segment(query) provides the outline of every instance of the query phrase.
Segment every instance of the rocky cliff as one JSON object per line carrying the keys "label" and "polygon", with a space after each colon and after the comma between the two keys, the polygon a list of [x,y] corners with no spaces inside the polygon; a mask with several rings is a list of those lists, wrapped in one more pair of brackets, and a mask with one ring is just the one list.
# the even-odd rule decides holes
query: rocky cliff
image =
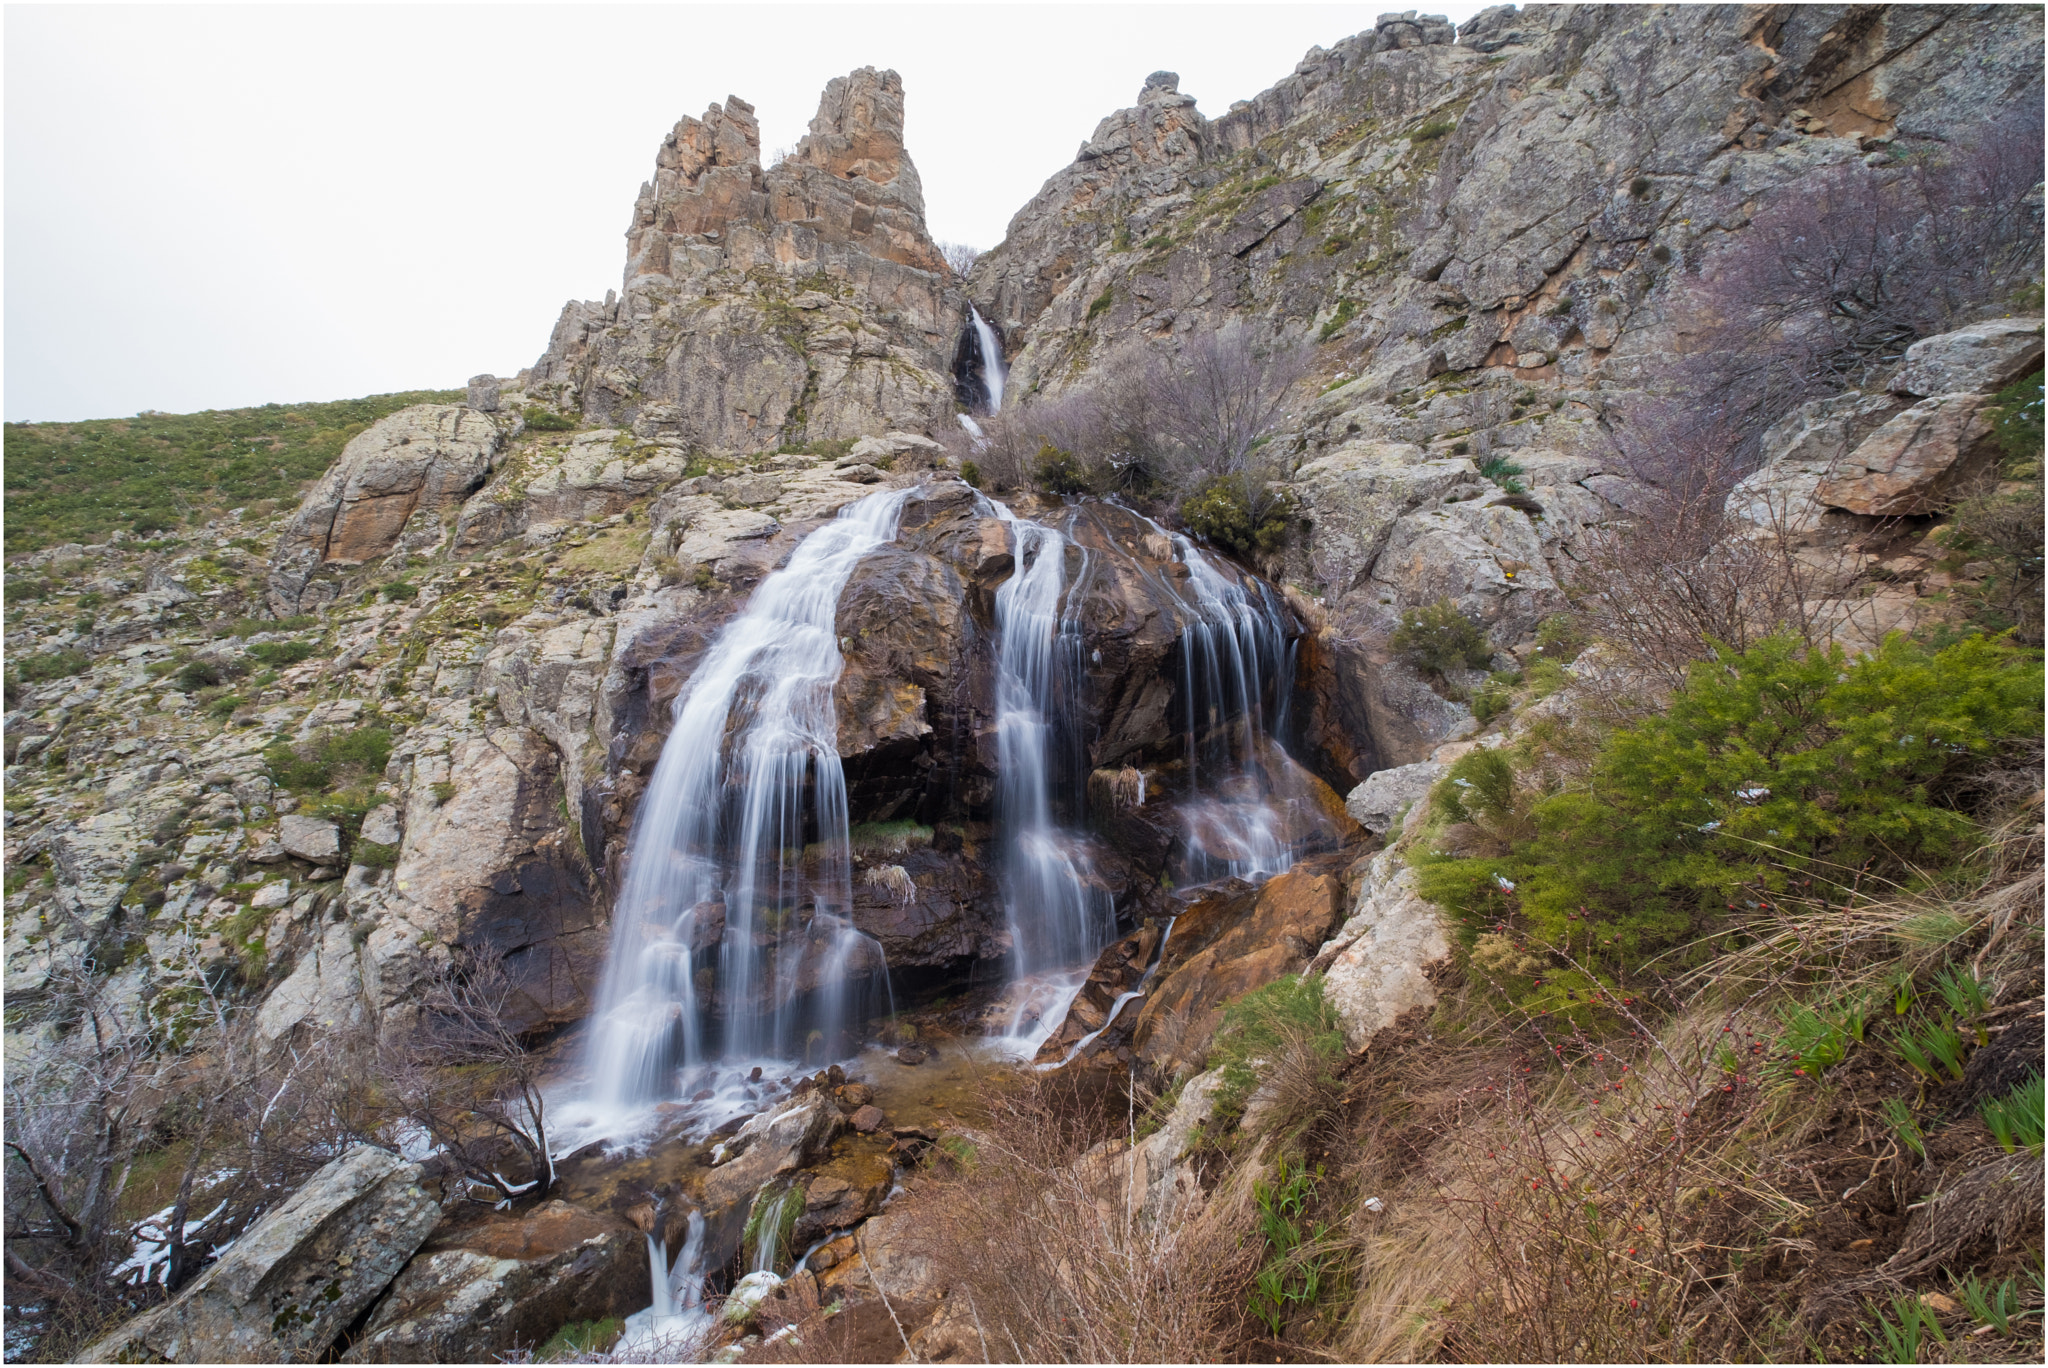
{"label": "rocky cliff", "polygon": [[[1344,1045],[1368,1053],[1436,1002],[1453,938],[1403,855],[1450,766],[1567,723],[1613,680],[1597,657],[1498,725],[1482,718],[1479,691],[1535,658],[1597,536],[1625,526],[1650,489],[1613,442],[1616,417],[1689,347],[1675,300],[1773,197],[1834,166],[1911,159],[2040,94],[2040,11],[2015,6],[1496,7],[1460,28],[1409,12],[1309,55],[1275,87],[1211,120],[1161,71],[1016,215],[1005,241],[957,279],[927,236],[897,75],[867,67],[831,82],[797,151],[764,167],[752,107],[734,97],[674,126],[634,207],[621,291],[566,308],[535,367],[369,425],[293,510],[242,511],[162,537],[54,547],[8,565],[40,597],[8,608],[8,1081],[35,1111],[25,1134],[67,1163],[139,1175],[102,1207],[137,1317],[95,1355],[481,1359],[646,1304],[648,1238],[729,1269],[786,1215],[789,1310],[909,1288],[918,1352],[976,1353],[909,1218],[881,1211],[901,1175],[937,1156],[971,1166],[981,1075],[957,1044],[1025,1011],[993,990],[1015,951],[999,890],[996,592],[1020,572],[1009,517],[966,481],[953,413],[971,300],[1005,340],[1018,411],[1098,384],[1119,346],[1174,347],[1234,323],[1314,356],[1268,445],[1291,521],[1274,547],[1211,567],[1275,635],[1271,673],[1239,686],[1274,723],[1210,792],[1196,785],[1196,756],[1236,724],[1195,679],[1206,632],[1187,546],[1126,502],[1006,490],[1015,513],[1061,531],[1079,724],[1047,772],[1079,867],[1118,925],[1039,1057],[1072,1077],[1159,1081],[1159,1129],[1097,1146],[1074,1171],[1149,1231],[1218,1185],[1194,1153],[1219,1133],[1211,1055],[1229,1002],[1294,974],[1318,975]],[[683,694],[713,641],[807,534],[879,490],[910,490],[895,539],[855,568],[837,602],[836,750],[853,830],[851,924],[886,957],[897,996],[874,1077],[719,1078],[746,1113],[688,1134],[676,1100],[650,1153],[566,1152],[554,1187],[478,1200],[456,1161],[337,1083],[316,1144],[176,1182],[213,1140],[189,1100],[223,1058],[291,1071],[403,1048],[454,965],[503,964],[505,1029],[544,1051],[549,1085],[574,1089],[633,825]],[[1935,621],[1977,569],[1934,535],[1957,493],[1994,479],[1994,394],[2041,364],[2039,318],[1996,318],[1916,343],[1881,383],[1795,407],[1771,428],[1727,512],[1853,574],[1818,586],[1856,647],[1890,624]],[[248,1233],[173,1301],[150,1290],[171,1205],[215,1194]],[[1403,611],[1443,603],[1473,626],[1481,660],[1425,676],[1390,644]],[[1244,844],[1197,807],[1267,801],[1292,866],[1273,878],[1211,878]],[[119,1085],[77,1093],[83,1019],[122,1031]],[[97,1116],[105,1144],[81,1158],[62,1109]],[[540,1179],[501,1146],[502,1188]]]}
{"label": "rocky cliff", "polygon": [[829,83],[808,132],[791,155],[764,167],[754,107],[735,97],[675,126],[657,154],[654,179],[643,186],[632,216],[622,290],[603,301],[567,304],[543,356],[522,378],[528,393],[580,414],[588,421],[715,455],[757,452],[933,424],[951,410],[950,362],[964,312],[956,284],[926,231],[921,183],[903,140],[905,94],[897,73],[864,68]]}

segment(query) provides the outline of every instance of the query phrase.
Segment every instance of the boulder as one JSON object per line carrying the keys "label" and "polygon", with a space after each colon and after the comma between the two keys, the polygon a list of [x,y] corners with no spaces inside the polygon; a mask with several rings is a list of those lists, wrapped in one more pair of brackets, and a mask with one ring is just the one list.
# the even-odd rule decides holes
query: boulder
{"label": "boulder", "polygon": [[269,570],[267,597],[272,612],[281,618],[331,602],[339,590],[330,580],[317,578],[321,567],[331,563],[346,569],[401,548],[419,552],[438,546],[443,536],[442,518],[485,484],[502,441],[501,431],[490,416],[464,405],[416,405],[382,419],[352,440],[307,497],[278,541]]}
{"label": "boulder", "polygon": [[1890,396],[1853,393],[1808,402],[1767,430],[1761,442],[1761,467],[1737,483],[1725,498],[1726,513],[1756,529],[1800,534],[1816,532],[1827,509],[1815,493],[1861,443],[1900,410],[1900,401]]}
{"label": "boulder", "polygon": [[1344,445],[1302,466],[1290,484],[1299,502],[1302,531],[1298,542],[1302,574],[1338,595],[1360,586],[1382,552],[1397,520],[1421,506],[1433,505],[1452,492],[1474,493],[1487,488],[1470,460],[1460,457],[1430,458],[1420,446],[1403,442],[1363,441]]}
{"label": "boulder", "polygon": [[567,1323],[621,1317],[639,1308],[649,1297],[647,1241],[624,1219],[552,1200],[518,1220],[500,1220],[435,1236],[404,1268],[344,1357],[345,1362],[490,1362],[515,1349],[537,1346]]}
{"label": "boulder", "polygon": [[1141,1058],[1168,1071],[1182,1070],[1201,1060],[1221,1021],[1224,1006],[1234,998],[1304,968],[1331,933],[1341,914],[1342,882],[1334,857],[1301,862],[1254,890],[1227,885],[1189,907],[1176,922],[1165,953],[1133,1032],[1132,1050]]}
{"label": "boulder", "polygon": [[1933,396],[1962,393],[1992,394],[2041,367],[2043,358],[2043,319],[2035,317],[1991,320],[1913,343],[1888,387],[1893,393],[1912,396]]}
{"label": "boulder", "polygon": [[89,1347],[80,1357],[83,1362],[318,1362],[341,1334],[391,1282],[440,1219],[440,1208],[420,1185],[421,1168],[374,1146],[358,1145],[320,1170],[284,1203],[263,1216],[172,1301],[141,1316]]}
{"label": "boulder", "polygon": [[331,821],[288,814],[281,819],[279,825],[279,839],[286,853],[296,858],[318,863],[330,863],[340,858],[341,842],[339,826]]}
{"label": "boulder", "polygon": [[1444,771],[1443,766],[1427,760],[1407,765],[1377,771],[1352,790],[1345,800],[1346,811],[1365,829],[1377,835],[1384,835],[1404,809],[1424,798]]}
{"label": "boulder", "polygon": [[1315,964],[1323,971],[1326,1000],[1337,1010],[1350,1049],[1363,1050],[1377,1033],[1410,1008],[1431,1006],[1437,999],[1429,971],[1449,958],[1450,943],[1441,913],[1417,894],[1415,873],[1391,850],[1376,854],[1354,910],[1316,956]]}
{"label": "boulder", "polygon": [[725,1145],[734,1155],[712,1168],[702,1184],[706,1219],[706,1267],[718,1266],[738,1250],[745,1222],[757,1193],[772,1179],[820,1160],[848,1123],[830,1097],[814,1091],[777,1110],[763,1112],[750,1119]]}
{"label": "boulder", "polygon": [[1987,468],[1995,454],[1987,399],[1977,394],[1949,394],[1921,401],[1883,424],[1837,465],[1833,473],[1815,488],[1817,502],[1861,515],[1883,517],[1934,514],[1970,476]]}

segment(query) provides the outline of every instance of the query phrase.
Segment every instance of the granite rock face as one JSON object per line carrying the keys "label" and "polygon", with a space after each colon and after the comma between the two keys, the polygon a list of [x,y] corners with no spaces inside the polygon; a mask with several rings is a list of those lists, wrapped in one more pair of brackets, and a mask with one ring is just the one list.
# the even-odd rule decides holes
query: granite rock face
{"label": "granite rock face", "polygon": [[420,1168],[376,1147],[358,1145],[326,1166],[281,1205],[263,1217],[171,1302],[139,1317],[85,1350],[86,1362],[318,1362],[342,1332],[392,1280],[440,1218],[440,1206],[419,1186]]}
{"label": "granite rock face", "polygon": [[896,72],[863,68],[829,82],[808,133],[785,159],[764,165],[753,107],[735,97],[675,126],[657,154],[655,176],[642,189],[630,225],[623,291],[603,302],[566,305],[545,354],[523,379],[529,392],[601,423],[698,451],[733,454],[950,422],[950,360],[964,314],[951,275],[926,231],[921,182],[903,142],[905,94]]}
{"label": "granite rock face", "polygon": [[485,483],[505,435],[495,418],[471,406],[417,405],[383,419],[349,442],[336,464],[319,481],[277,543],[269,571],[268,600],[271,611],[281,618],[330,603],[337,591],[323,567],[349,569],[398,551],[427,553],[439,545],[445,534],[443,519]]}
{"label": "granite rock face", "polygon": [[564,1324],[626,1316],[648,1298],[649,1276],[646,1244],[640,1232],[622,1219],[553,1200],[516,1220],[496,1221],[437,1235],[406,1264],[343,1359],[347,1362],[453,1363],[486,1362],[511,1350],[535,1348]]}
{"label": "granite rock face", "polygon": [[[1289,463],[1299,520],[1275,570],[1321,603],[1333,671],[1358,682],[1325,685],[1333,710],[1368,718],[1374,762],[1414,763],[1473,723],[1463,705],[1436,697],[1383,646],[1403,611],[1447,599],[1483,623],[1496,649],[1514,649],[1564,600],[1586,531],[1618,524],[1645,493],[1615,458],[1614,425],[1681,351],[1677,293],[1738,239],[1760,206],[1835,166],[1966,141],[1985,113],[2039,101],[2041,18],[2035,11],[1826,5],[1748,8],[1529,5],[1488,8],[1455,33],[1442,20],[1406,12],[1304,58],[1288,78],[1211,120],[1169,73],[1156,73],[1012,219],[1006,240],[973,263],[966,293],[1007,340],[1017,404],[1087,388],[1131,339],[1166,350],[1235,321],[1268,340],[1311,344],[1323,393],[1301,399],[1269,448]],[[2025,320],[1979,325],[1966,341],[1923,342],[1894,385],[1912,396],[1974,390],[2025,368],[2039,341]],[[1810,450],[1757,478],[1744,495],[1750,514],[1785,503],[1811,532],[1829,503],[1813,494],[1825,474]],[[1925,509],[1938,481],[1879,460],[1868,473],[1901,490],[1839,489],[1838,506]],[[1876,425],[1857,417],[1843,440],[1860,443]]]}

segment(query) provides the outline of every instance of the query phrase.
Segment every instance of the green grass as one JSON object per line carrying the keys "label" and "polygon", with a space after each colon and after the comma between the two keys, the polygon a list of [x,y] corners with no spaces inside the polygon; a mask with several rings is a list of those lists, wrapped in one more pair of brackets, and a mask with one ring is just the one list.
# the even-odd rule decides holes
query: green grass
{"label": "green grass", "polygon": [[535,1352],[535,1361],[544,1362],[608,1352],[623,1331],[623,1321],[616,1317],[607,1317],[600,1320],[573,1322],[562,1327]]}
{"label": "green grass", "polygon": [[348,440],[384,416],[414,404],[459,402],[463,391],[414,391],[323,403],[287,404],[179,415],[148,412],[134,417],[59,423],[7,423],[4,428],[6,530],[5,549],[10,554],[71,541],[98,541],[117,529],[146,532],[199,522],[224,510],[268,499],[295,499],[302,484],[327,470]]}

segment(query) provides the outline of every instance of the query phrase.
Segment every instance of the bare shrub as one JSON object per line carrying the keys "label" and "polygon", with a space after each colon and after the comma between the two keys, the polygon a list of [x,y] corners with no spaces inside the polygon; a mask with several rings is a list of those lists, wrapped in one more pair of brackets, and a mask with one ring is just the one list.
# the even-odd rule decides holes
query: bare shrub
{"label": "bare shrub", "polygon": [[[511,1005],[516,989],[498,955],[483,947],[437,964],[422,987],[419,1023],[410,1034],[386,1044],[385,1066],[397,1110],[421,1129],[460,1166],[467,1183],[490,1190],[493,1201],[535,1191],[544,1195],[555,1183],[539,1058],[529,1050]],[[503,1176],[503,1155],[508,1144],[525,1162],[532,1177],[522,1184]]]}
{"label": "bare shrub", "polygon": [[934,244],[950,269],[957,275],[965,276],[972,267],[981,254],[981,249],[963,243],[940,241]]}
{"label": "bare shrub", "polygon": [[[187,946],[159,956],[160,990],[147,1001],[114,992],[89,958],[63,968],[44,1013],[38,1046],[10,1057],[7,1081],[6,1256],[10,1277],[37,1291],[39,1352],[61,1358],[121,1318],[181,1289],[257,1215],[354,1142],[372,1138],[382,1117],[371,1101],[367,1052],[356,1034],[337,1030],[304,1049],[272,1049],[256,1036],[253,1010],[229,996]],[[136,1225],[121,1216],[139,1196],[166,1208]]]}
{"label": "bare shrub", "polygon": [[[1029,1075],[992,1093],[986,1130],[979,1134],[971,1166],[927,1175],[907,1198],[920,1245],[954,1280],[947,1299],[962,1298],[971,1309],[993,1357],[1018,1362],[1197,1362],[1227,1357],[1244,1335],[1250,1279],[1258,1257],[1244,1185],[1225,1183],[1197,1211],[1154,1223],[1141,1210],[1144,1192],[1112,1162],[1116,1145],[1130,1142],[1135,1115],[1112,1117],[1106,1107],[1077,1101],[1057,1076]],[[1106,1130],[1125,1132],[1089,1155],[1091,1137]]]}
{"label": "bare shrub", "polygon": [[1802,401],[1868,382],[1875,372],[1898,361],[1912,341],[1959,325],[1988,307],[2005,304],[2040,276],[2042,225],[2028,192],[2041,181],[2042,126],[2039,111],[2023,111],[1991,123],[1969,144],[1875,168],[1859,161],[1826,169],[1779,189],[1727,250],[1708,258],[1678,306],[1682,331],[1692,334],[1670,386],[1700,429],[1725,445],[1738,464],[1753,463],[1763,430]]}

